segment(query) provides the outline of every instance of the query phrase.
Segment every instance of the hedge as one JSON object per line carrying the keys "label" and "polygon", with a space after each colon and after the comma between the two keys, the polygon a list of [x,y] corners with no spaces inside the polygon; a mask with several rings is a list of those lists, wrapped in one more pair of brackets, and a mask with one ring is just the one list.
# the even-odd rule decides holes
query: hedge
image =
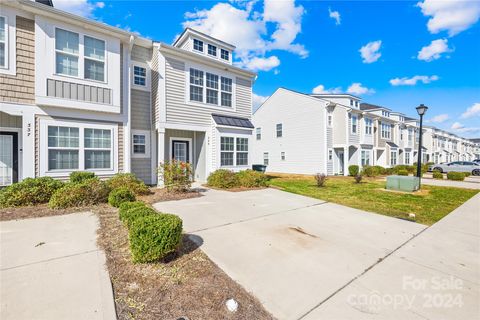
{"label": "hedge", "polygon": [[75,171],[71,173],[70,174],[70,182],[75,183],[80,183],[84,182],[84,181],[95,177],[95,175],[93,172],[81,171]]}
{"label": "hedge", "polygon": [[263,173],[248,169],[248,170],[241,171],[237,173],[236,174],[238,180],[238,184],[242,187],[250,188],[259,187],[263,187],[267,185],[267,176]]}
{"label": "hedge", "polygon": [[128,173],[118,173],[111,178],[107,180],[107,185],[111,190],[116,189],[122,187],[126,187],[136,195],[144,195],[150,193],[148,186],[145,185],[144,182],[137,178],[134,174]]}
{"label": "hedge", "polygon": [[447,178],[448,180],[463,181],[465,178],[465,174],[462,172],[454,172],[452,171],[447,173]]}
{"label": "hedge", "polygon": [[359,166],[357,165],[351,165],[348,167],[349,175],[352,176],[357,176],[359,173]]}
{"label": "hedge", "polygon": [[19,207],[47,203],[55,192],[65,185],[61,182],[50,177],[40,177],[38,178],[27,178],[20,182],[11,185],[0,190],[0,207]]}
{"label": "hedge", "polygon": [[130,227],[129,232],[130,248],[133,260],[133,262],[138,263],[151,262],[160,260],[170,253],[174,252],[180,244],[182,233],[182,220],[177,216],[169,214],[159,214],[157,215],[147,215],[139,217],[133,221]]}
{"label": "hedge", "polygon": [[207,177],[207,182],[208,186],[219,188],[226,189],[237,187],[239,186],[239,185],[238,177],[233,171],[225,169],[218,169],[210,174],[208,178]]}
{"label": "hedge", "polygon": [[154,209],[145,205],[141,206],[139,205],[131,208],[127,210],[121,211],[120,212],[120,220],[124,223],[127,228],[130,228],[133,223],[139,218],[151,215],[158,215],[159,213]]}
{"label": "hedge", "polygon": [[119,207],[122,203],[127,202],[132,202],[136,200],[135,195],[131,190],[126,187],[121,187],[111,191],[108,198],[108,202],[111,206],[115,207]]}
{"label": "hedge", "polygon": [[403,169],[397,171],[397,175],[404,176],[408,176],[408,174],[409,174],[407,170]]}
{"label": "hedge", "polygon": [[432,174],[434,179],[443,179],[443,174],[440,172],[435,170]]}
{"label": "hedge", "polygon": [[62,188],[57,190],[52,196],[48,204],[49,208],[63,208],[87,206],[106,202],[110,190],[106,184],[106,183],[96,178],[92,178],[79,183],[68,183]]}

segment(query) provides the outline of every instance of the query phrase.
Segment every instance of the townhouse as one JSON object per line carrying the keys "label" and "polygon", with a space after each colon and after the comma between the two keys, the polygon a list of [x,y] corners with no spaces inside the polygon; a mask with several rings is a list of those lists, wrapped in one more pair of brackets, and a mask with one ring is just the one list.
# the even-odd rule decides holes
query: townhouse
{"label": "townhouse", "polygon": [[256,77],[254,73],[233,66],[232,57],[234,46],[191,29],[186,29],[172,46],[141,37],[130,32],[55,9],[50,1],[13,0],[0,3],[0,187],[29,177],[50,176],[65,180],[72,171],[81,170],[91,171],[104,178],[120,172],[132,172],[149,184],[160,184],[156,171],[159,163],[173,159],[191,162],[195,179],[203,182],[210,172],[220,167],[238,170],[251,166],[252,103],[252,86]]}
{"label": "townhouse", "polygon": [[[348,165],[379,165],[385,167],[391,167],[402,164],[413,165],[418,159],[419,129],[419,121],[385,107],[362,102],[360,98],[347,94],[305,94],[279,87],[259,108],[253,115],[255,130],[253,162],[266,165],[269,172],[312,174],[321,172],[330,175],[348,175]],[[422,162],[441,162],[459,160],[470,161],[474,159],[473,142],[436,128],[427,126],[423,127]]]}

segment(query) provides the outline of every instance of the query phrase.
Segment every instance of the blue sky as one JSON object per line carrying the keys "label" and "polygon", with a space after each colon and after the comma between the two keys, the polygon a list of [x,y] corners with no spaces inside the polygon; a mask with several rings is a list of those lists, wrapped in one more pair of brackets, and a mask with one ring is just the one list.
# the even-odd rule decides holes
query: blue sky
{"label": "blue sky", "polygon": [[185,26],[190,26],[237,45],[236,60],[238,65],[259,72],[254,88],[256,105],[274,92],[280,86],[307,93],[315,92],[348,92],[362,97],[363,101],[382,105],[411,116],[415,116],[415,107],[422,102],[430,107],[426,116],[427,123],[467,137],[480,137],[480,12],[480,1],[370,1],[252,1],[238,0],[227,2],[195,1],[121,1],[53,0],[57,7],[133,31],[155,40],[171,43]]}

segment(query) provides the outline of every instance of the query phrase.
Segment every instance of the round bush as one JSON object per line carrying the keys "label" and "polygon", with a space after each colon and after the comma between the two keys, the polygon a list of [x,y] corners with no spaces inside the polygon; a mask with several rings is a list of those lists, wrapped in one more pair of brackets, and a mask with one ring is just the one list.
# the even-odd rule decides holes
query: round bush
{"label": "round bush", "polygon": [[465,177],[469,177],[471,174],[471,172],[464,172]]}
{"label": "round bush", "polygon": [[447,173],[447,179],[450,180],[459,181],[463,181],[465,178],[465,174],[462,172],[454,172],[452,171]]}
{"label": "round bush", "polygon": [[248,170],[241,171],[236,174],[238,180],[238,184],[243,187],[249,188],[262,187],[266,186],[267,182],[267,176],[263,173],[248,169]]}
{"label": "round bush", "polygon": [[163,258],[168,254],[174,252],[180,245],[182,234],[182,221],[178,216],[169,214],[159,214],[155,215],[147,215],[142,217],[138,217],[131,225],[129,232],[130,248],[133,260],[133,262],[138,263],[151,262],[159,260]]}
{"label": "round bush", "polygon": [[130,228],[133,223],[138,219],[142,217],[153,215],[158,215],[159,213],[154,209],[145,205],[143,206],[137,205],[127,210],[123,211],[120,212],[120,220],[124,223],[127,228]]}
{"label": "round bush", "polygon": [[408,176],[408,171],[406,169],[402,169],[397,171],[397,175],[404,176]]}
{"label": "round bush", "polygon": [[208,187],[209,186],[218,188],[227,189],[232,188],[240,186],[238,177],[233,171],[225,169],[218,169],[210,174],[207,180]]}
{"label": "round bush", "polygon": [[53,195],[48,203],[49,207],[57,209],[60,208],[79,207],[99,204],[100,203],[106,203],[110,189],[107,187],[106,183],[97,178],[93,178],[84,181],[81,183],[68,183],[62,188],[57,190]]}
{"label": "round bush", "polygon": [[433,171],[433,173],[432,174],[434,179],[443,179],[443,174],[441,172],[437,171]]}
{"label": "round bush", "polygon": [[118,188],[111,191],[108,197],[108,202],[111,206],[115,207],[119,207],[122,203],[127,202],[132,202],[136,200],[135,195],[131,190],[126,187],[120,187],[122,188]]}
{"label": "round bush", "polygon": [[85,181],[86,180],[91,179],[95,177],[95,175],[93,172],[81,171],[75,171],[70,174],[70,182],[75,183],[81,183]]}
{"label": "round bush", "polygon": [[358,175],[359,173],[359,166],[357,165],[351,165],[348,167],[349,173],[350,176],[354,176],[354,177]]}
{"label": "round bush", "polygon": [[[140,207],[146,207],[146,205],[144,202],[140,201],[135,201],[131,202],[124,202],[120,204],[119,209],[119,213],[125,212],[133,208]],[[122,220],[121,217],[120,219]]]}
{"label": "round bush", "polygon": [[40,177],[38,178],[27,178],[18,183],[15,183],[1,190],[0,191],[0,207],[16,207],[33,205],[47,203],[56,191],[65,185],[61,182],[50,177]]}
{"label": "round bush", "polygon": [[111,178],[107,180],[108,187],[112,190],[117,189],[121,187],[126,187],[136,195],[144,195],[150,193],[148,186],[146,186],[144,182],[137,178],[134,174],[128,173],[118,173]]}

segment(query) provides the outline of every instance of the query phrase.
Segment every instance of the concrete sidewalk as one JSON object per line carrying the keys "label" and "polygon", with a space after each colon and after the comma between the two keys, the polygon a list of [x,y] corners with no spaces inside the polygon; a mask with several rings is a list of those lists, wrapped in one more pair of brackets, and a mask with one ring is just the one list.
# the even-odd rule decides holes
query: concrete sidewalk
{"label": "concrete sidewalk", "polygon": [[86,212],[60,216],[0,222],[0,284],[0,316],[1,320],[12,319],[116,319],[112,288],[105,264],[105,254],[96,247],[98,220],[94,214]]}

